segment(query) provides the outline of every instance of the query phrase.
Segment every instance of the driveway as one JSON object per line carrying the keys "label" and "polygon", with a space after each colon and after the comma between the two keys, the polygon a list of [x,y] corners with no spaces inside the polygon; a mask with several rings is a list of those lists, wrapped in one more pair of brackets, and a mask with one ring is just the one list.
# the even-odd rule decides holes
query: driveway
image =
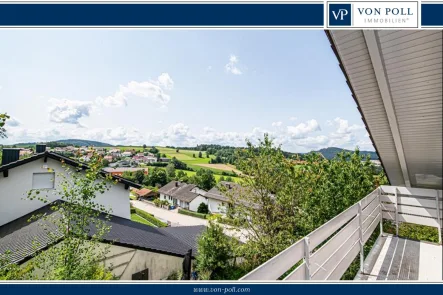
{"label": "driveway", "polygon": [[[194,217],[182,214],[179,214],[177,209],[173,210],[168,210],[157,207],[147,202],[142,201],[130,200],[131,204],[135,207],[139,209],[143,210],[152,214],[156,217],[170,222],[172,227],[183,226],[208,225],[208,221],[204,219]],[[229,229],[229,226],[222,224],[220,224],[224,229],[225,234],[238,239],[243,242],[247,240],[245,236],[245,232],[243,229],[239,232],[235,230]]]}

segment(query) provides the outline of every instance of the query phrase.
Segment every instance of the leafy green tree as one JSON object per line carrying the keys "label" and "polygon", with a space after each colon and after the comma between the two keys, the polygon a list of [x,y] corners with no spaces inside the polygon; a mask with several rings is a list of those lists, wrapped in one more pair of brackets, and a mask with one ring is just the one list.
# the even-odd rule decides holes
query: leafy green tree
{"label": "leafy green tree", "polygon": [[223,228],[219,225],[210,220],[209,225],[206,229],[200,236],[198,239],[198,252],[199,254],[196,259],[196,269],[199,274],[203,274],[208,273],[209,278],[213,278],[221,275],[231,267],[230,261],[233,256],[232,239],[228,238],[223,232]]}
{"label": "leafy green tree", "polygon": [[209,213],[208,205],[202,202],[201,202],[197,209],[197,211],[198,213],[207,214]]}
{"label": "leafy green tree", "polygon": [[179,149],[176,149],[176,153],[179,153]]}
{"label": "leafy green tree", "polygon": [[194,152],[193,154],[193,158],[195,158],[196,157]]}
{"label": "leafy green tree", "polygon": [[6,113],[2,114],[0,112],[0,138],[4,138],[7,137],[6,133],[6,129],[4,127],[6,123],[6,120],[10,118]]}
{"label": "leafy green tree", "polygon": [[210,190],[212,188],[216,185],[216,181],[214,175],[212,171],[208,169],[202,169],[198,170],[195,176],[196,180],[196,184],[202,189],[206,190]]}
{"label": "leafy green tree", "polygon": [[134,174],[134,181],[139,184],[142,184],[144,180],[145,177],[144,170],[137,170]]}
{"label": "leafy green tree", "polygon": [[200,158],[202,158],[202,153],[203,152],[199,151],[198,156]]}
{"label": "leafy green tree", "polygon": [[[169,163],[166,167],[166,172],[169,179],[171,179],[171,180],[176,178],[176,172],[175,167],[173,163]],[[181,170],[180,172],[182,172]]]}
{"label": "leafy green tree", "polygon": [[209,154],[208,153],[207,151],[206,153],[206,158],[210,158]]}
{"label": "leafy green tree", "polygon": [[130,171],[124,171],[122,175],[122,179],[123,178],[127,179],[131,181],[135,181],[135,179],[134,174]]}
{"label": "leafy green tree", "polygon": [[[103,263],[109,248],[100,243],[105,235],[109,232],[110,228],[108,224],[110,209],[95,202],[97,195],[102,194],[109,190],[113,182],[110,175],[102,176],[101,165],[101,158],[95,154],[90,162],[87,170],[83,173],[81,167],[73,169],[63,164],[66,173],[57,173],[59,185],[53,190],[32,190],[28,192],[27,199],[33,201],[38,200],[47,204],[54,196],[65,201],[52,203],[51,208],[56,213],[32,217],[32,219],[39,219],[41,226],[45,227],[52,244],[59,244],[37,254],[32,261],[32,267],[37,271],[33,272],[33,278],[49,280],[94,280],[113,279],[114,277],[109,269],[105,267]],[[54,224],[56,230],[47,227],[48,224]]]}
{"label": "leafy green tree", "polygon": [[146,144],[143,144],[143,150],[146,150],[147,146]]}
{"label": "leafy green tree", "polygon": [[103,159],[102,162],[102,166],[104,167],[108,167],[109,165],[109,160],[105,159]]}
{"label": "leafy green tree", "polygon": [[369,160],[360,155],[358,149],[353,153],[341,153],[332,160],[328,160],[315,153],[306,156],[307,163],[302,166],[296,166],[292,160],[286,158],[279,146],[274,146],[271,140],[266,134],[264,138],[256,147],[248,141],[247,149],[239,151],[237,166],[243,173],[241,187],[235,187],[231,190],[221,187],[230,200],[229,215],[244,228],[248,241],[238,249],[238,255],[245,258],[246,263],[251,267],[255,267],[271,258],[305,235],[314,230],[344,210],[364,197],[376,187],[372,164]]}
{"label": "leafy green tree", "polygon": [[156,167],[151,171],[151,172],[145,181],[144,185],[157,186],[163,186],[168,183],[168,178],[165,170],[164,169],[160,169]]}
{"label": "leafy green tree", "polygon": [[227,182],[232,182],[233,180],[231,176],[227,176],[226,179]]}

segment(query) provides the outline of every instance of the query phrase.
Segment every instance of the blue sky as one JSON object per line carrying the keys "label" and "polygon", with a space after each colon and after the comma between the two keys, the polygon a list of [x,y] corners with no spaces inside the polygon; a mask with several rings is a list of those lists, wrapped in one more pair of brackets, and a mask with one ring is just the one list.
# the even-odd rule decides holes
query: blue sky
{"label": "blue sky", "polygon": [[0,112],[7,111],[13,118],[7,125],[9,137],[3,143],[52,140],[67,138],[80,138],[104,141],[113,144],[135,144],[188,146],[200,143],[215,143],[242,146],[247,138],[255,141],[267,131],[285,150],[303,152],[329,146],[373,150],[361,119],[328,41],[323,31],[267,30],[1,30],[0,35],[2,42],[0,49]]}

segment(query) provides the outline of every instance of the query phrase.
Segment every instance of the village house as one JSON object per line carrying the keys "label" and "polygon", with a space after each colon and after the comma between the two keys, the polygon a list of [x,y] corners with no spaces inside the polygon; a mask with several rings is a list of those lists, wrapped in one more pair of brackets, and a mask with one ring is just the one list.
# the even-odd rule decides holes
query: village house
{"label": "village house", "polygon": [[187,184],[183,182],[176,181],[172,181],[167,184],[159,189],[158,192],[160,195],[160,200],[164,200],[168,201],[171,206],[176,206],[196,212],[198,207],[202,203],[206,203],[206,199],[204,196],[206,192],[193,184]]}
{"label": "village house", "polygon": [[[58,154],[47,151],[45,146],[37,146],[36,153],[25,159],[19,160],[19,149],[3,149],[3,155],[0,170],[0,207],[3,211],[0,215],[0,254],[11,251],[10,259],[12,263],[24,264],[32,258],[36,251],[33,241],[38,238],[40,249],[51,246],[52,236],[56,235],[59,243],[63,242],[63,235],[56,231],[47,232],[49,227],[42,227],[38,219],[30,221],[30,217],[43,215],[51,216],[50,220],[63,217],[51,208],[54,202],[64,202],[57,194],[50,195],[51,190],[59,189],[63,178],[71,177],[62,164],[80,168],[80,173],[89,166]],[[166,278],[169,274],[182,268],[183,258],[191,252],[191,259],[197,255],[197,245],[196,240],[203,230],[204,226],[177,227],[157,228],[130,221],[129,187],[140,189],[140,185],[114,175],[112,175],[117,184],[112,185],[109,190],[102,194],[97,194],[95,201],[106,208],[111,210],[112,214],[108,219],[103,213],[99,216],[109,224],[110,230],[103,238],[102,243],[110,246],[104,262],[118,278],[126,280],[137,279],[145,280],[149,279],[158,280]],[[44,190],[48,192],[49,203],[45,203],[38,200],[27,200],[26,195],[31,190]]]}

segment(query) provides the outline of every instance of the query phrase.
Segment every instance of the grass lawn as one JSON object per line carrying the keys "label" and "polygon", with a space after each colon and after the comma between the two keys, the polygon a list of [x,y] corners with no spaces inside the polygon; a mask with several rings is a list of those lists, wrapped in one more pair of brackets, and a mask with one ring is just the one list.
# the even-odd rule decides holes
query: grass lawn
{"label": "grass lawn", "polygon": [[131,213],[131,220],[135,222],[141,223],[149,226],[153,226],[153,224],[152,224],[148,221],[137,214],[135,213]]}

